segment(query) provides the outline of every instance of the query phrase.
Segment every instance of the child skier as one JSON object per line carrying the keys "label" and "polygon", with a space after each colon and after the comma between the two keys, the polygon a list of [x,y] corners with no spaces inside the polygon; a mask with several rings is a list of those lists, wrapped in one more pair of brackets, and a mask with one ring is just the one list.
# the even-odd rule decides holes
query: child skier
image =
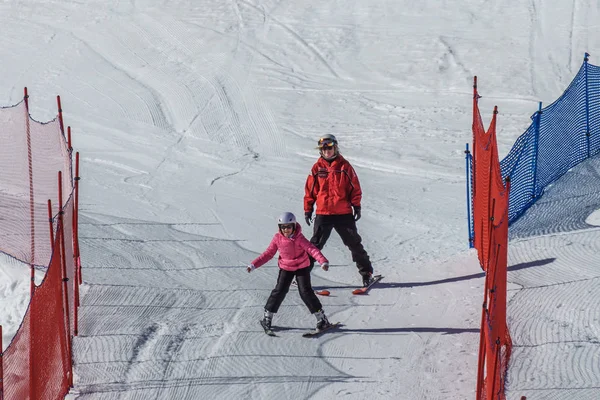
{"label": "child skier", "polygon": [[322,309],[322,305],[312,289],[309,264],[309,254],[320,263],[321,268],[327,272],[329,265],[328,260],[324,257],[320,250],[308,241],[302,233],[300,224],[297,223],[294,214],[285,211],[278,219],[279,230],[274,236],[266,250],[247,266],[247,272],[251,272],[264,264],[274,257],[275,253],[279,251],[278,263],[279,273],[276,285],[269,297],[265,306],[264,317],[261,323],[265,329],[271,329],[272,317],[278,310],[286,296],[293,279],[296,278],[299,292],[301,298],[310,311],[317,319],[317,331],[327,328],[331,325]]}

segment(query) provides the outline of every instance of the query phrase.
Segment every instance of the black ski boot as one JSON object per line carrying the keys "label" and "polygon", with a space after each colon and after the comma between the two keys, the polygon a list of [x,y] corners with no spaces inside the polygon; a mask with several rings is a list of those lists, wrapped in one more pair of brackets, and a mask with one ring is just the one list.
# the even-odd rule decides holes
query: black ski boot
{"label": "black ski boot", "polygon": [[374,280],[373,276],[371,273],[367,275],[362,277],[363,283],[363,287],[368,287]]}
{"label": "black ski boot", "polygon": [[262,318],[261,325],[266,329],[271,330],[272,328],[272,321],[273,313],[265,310],[263,320]]}
{"label": "black ski boot", "polygon": [[317,323],[316,330],[319,331],[323,330],[331,326],[331,325],[323,311],[324,310],[320,310],[315,313],[315,317],[317,318]]}

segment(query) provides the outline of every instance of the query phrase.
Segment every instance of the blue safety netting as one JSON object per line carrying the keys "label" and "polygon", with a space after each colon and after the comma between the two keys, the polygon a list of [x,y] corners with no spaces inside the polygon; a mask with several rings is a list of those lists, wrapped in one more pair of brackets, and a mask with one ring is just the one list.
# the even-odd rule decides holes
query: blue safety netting
{"label": "blue safety netting", "polygon": [[587,53],[583,64],[574,79],[561,97],[547,107],[542,108],[532,115],[533,122],[528,128],[516,141],[509,153],[500,163],[503,177],[510,178],[509,223],[513,224],[544,192],[545,188],[582,161],[600,152],[600,67],[588,63]]}

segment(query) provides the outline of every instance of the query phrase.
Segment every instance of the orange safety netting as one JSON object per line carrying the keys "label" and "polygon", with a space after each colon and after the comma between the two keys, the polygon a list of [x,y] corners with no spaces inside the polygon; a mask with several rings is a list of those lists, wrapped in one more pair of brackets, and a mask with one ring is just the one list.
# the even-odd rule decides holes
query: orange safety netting
{"label": "orange safety netting", "polygon": [[48,217],[47,200],[51,199],[54,205],[58,205],[57,172],[62,171],[64,177],[62,190],[67,198],[72,191],[73,183],[71,168],[71,155],[58,117],[52,121],[43,124],[35,121],[29,116],[27,102],[23,101],[14,107],[0,109],[0,140],[2,147],[0,162],[0,184],[0,218],[3,222],[0,226],[0,251],[7,253],[25,263],[45,267],[50,263],[51,243],[48,238]]}
{"label": "orange safety netting", "polygon": [[[6,350],[0,354],[0,400],[39,400],[63,398],[73,382],[71,340],[77,333],[77,310],[81,277],[77,231],[78,176],[73,177],[69,127],[68,139],[64,132],[60,102],[58,97],[59,115],[52,121],[43,124],[33,120],[29,114],[26,88],[24,101],[12,107],[0,108],[0,139],[4,143],[0,165],[0,219],[4,220],[0,228],[0,250],[23,262],[23,266],[31,271],[31,299],[21,325]],[[46,273],[40,286],[33,284],[34,267],[45,269]],[[78,158],[75,171],[78,175]],[[0,335],[0,351],[2,346]]]}
{"label": "orange safety netting", "polygon": [[477,392],[477,400],[505,400],[504,385],[512,344],[506,321],[508,230],[508,204],[510,183],[504,184],[501,172],[496,139],[496,124],[497,108],[494,109],[494,114],[489,129],[485,132],[479,111],[477,87],[475,77],[473,108],[473,190],[474,246],[477,250],[481,267],[486,274],[481,324]]}
{"label": "orange safety netting", "polygon": [[55,250],[52,260],[42,284],[34,289],[34,293],[20,328],[7,349],[3,355],[4,375],[4,400],[17,399],[21,400],[32,399],[56,399],[64,397],[67,393],[71,376],[71,356],[69,347],[66,314],[64,310],[64,303],[62,273],[63,258],[60,249],[60,242],[63,237],[59,230],[55,240]]}

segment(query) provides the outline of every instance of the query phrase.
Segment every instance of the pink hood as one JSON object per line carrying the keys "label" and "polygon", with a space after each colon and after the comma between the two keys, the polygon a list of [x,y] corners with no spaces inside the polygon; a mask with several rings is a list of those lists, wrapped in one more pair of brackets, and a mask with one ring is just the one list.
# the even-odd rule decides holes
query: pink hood
{"label": "pink hood", "polygon": [[292,238],[286,238],[281,232],[277,232],[274,236],[266,250],[251,263],[258,268],[273,258],[278,250],[279,254],[278,262],[279,268],[289,271],[294,271],[303,268],[308,267],[310,262],[308,257],[308,253],[321,264],[328,262],[319,249],[307,240],[302,233],[300,224],[296,223],[296,228]]}

